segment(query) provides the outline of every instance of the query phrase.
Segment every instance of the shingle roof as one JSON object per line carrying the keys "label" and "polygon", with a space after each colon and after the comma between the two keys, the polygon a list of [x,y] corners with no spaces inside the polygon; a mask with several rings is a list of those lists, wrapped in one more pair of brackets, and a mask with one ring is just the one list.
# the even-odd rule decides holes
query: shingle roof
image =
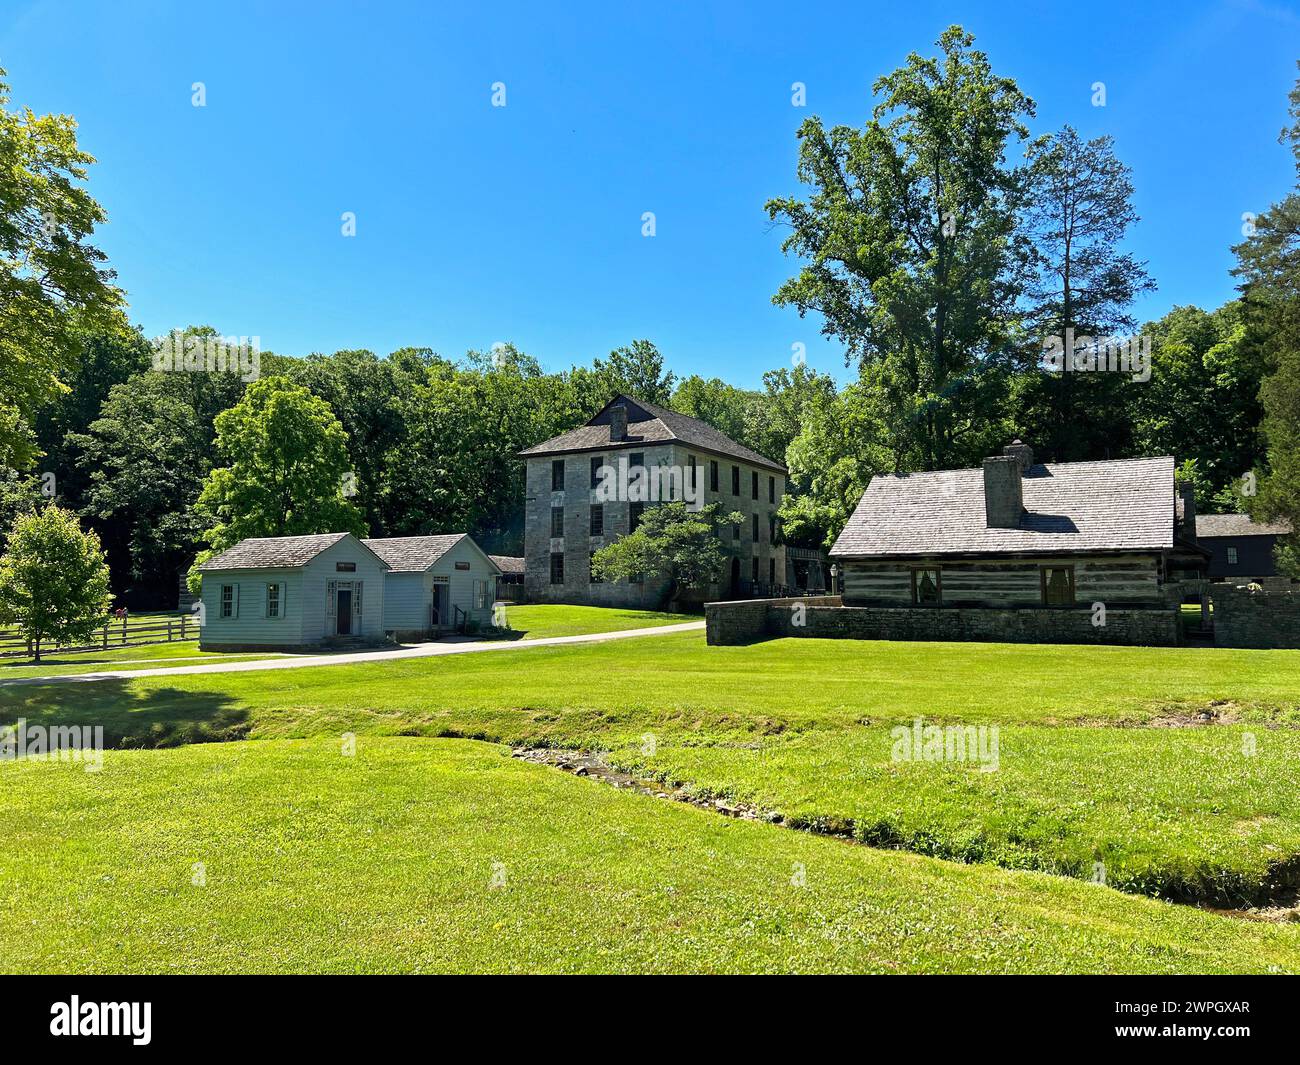
{"label": "shingle roof", "polygon": [[959,554],[998,554],[1172,549],[1174,520],[1174,462],[1169,456],[1155,458],[1035,465],[1023,471],[1023,508],[1019,528],[987,528],[982,469],[975,469],[875,476],[829,554],[834,558]]}
{"label": "shingle roof", "polygon": [[1201,515],[1197,514],[1195,519],[1197,538],[1241,537],[1246,536],[1285,535],[1290,532],[1290,526],[1286,522],[1268,523],[1256,523],[1246,514]]}
{"label": "shingle roof", "polygon": [[521,574],[525,572],[525,559],[521,557],[490,555],[489,557],[498,567],[504,573],[517,573]]}
{"label": "shingle roof", "polygon": [[[626,395],[618,395],[586,424],[520,452],[520,456],[540,456],[573,452],[615,449],[678,441],[714,453],[735,458],[785,474],[785,467],[734,441],[705,422]],[[621,441],[611,441],[609,408],[620,402],[628,407],[627,438]]]}
{"label": "shingle roof", "polygon": [[435,563],[465,537],[465,533],[442,535],[367,539],[362,542],[390,565],[392,572],[421,572]]}
{"label": "shingle roof", "polygon": [[304,565],[323,551],[349,535],[345,532],[311,535],[262,538],[248,538],[210,559],[199,567],[199,571],[268,568],[296,568]]}

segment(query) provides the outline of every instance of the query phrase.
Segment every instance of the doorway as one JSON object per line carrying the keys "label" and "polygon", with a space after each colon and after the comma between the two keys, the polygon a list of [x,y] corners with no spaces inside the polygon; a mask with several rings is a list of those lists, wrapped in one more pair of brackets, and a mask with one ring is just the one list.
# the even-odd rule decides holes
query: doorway
{"label": "doorway", "polygon": [[449,598],[449,585],[445,583],[434,583],[433,587],[432,610],[432,621],[431,628],[436,632],[448,626]]}
{"label": "doorway", "polygon": [[336,634],[340,636],[351,635],[352,623],[352,589],[342,587],[337,590],[336,611]]}

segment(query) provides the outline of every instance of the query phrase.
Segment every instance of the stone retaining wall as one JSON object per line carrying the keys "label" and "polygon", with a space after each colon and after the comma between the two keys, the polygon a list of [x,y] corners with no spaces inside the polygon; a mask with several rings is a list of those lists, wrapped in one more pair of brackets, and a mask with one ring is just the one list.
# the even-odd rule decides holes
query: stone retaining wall
{"label": "stone retaining wall", "polygon": [[1264,591],[1252,591],[1248,588],[1216,583],[1209,586],[1214,609],[1213,618],[1216,644],[1220,646],[1251,648],[1300,648],[1300,586],[1285,590],[1274,588]]}
{"label": "stone retaining wall", "polygon": [[843,607],[837,599],[788,599],[709,604],[705,611],[708,644],[744,643],[770,636],[884,640],[1016,642],[1025,643],[1070,643],[1175,646],[1183,641],[1178,607],[1107,610],[1105,626],[1093,626],[1091,609],[1027,608],[1016,609],[893,607]]}

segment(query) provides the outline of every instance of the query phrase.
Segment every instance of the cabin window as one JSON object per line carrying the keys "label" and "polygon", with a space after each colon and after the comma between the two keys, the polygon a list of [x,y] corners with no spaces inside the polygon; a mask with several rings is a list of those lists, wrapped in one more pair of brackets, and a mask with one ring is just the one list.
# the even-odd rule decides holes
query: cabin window
{"label": "cabin window", "polygon": [[914,605],[925,606],[936,606],[941,604],[942,598],[941,576],[939,568],[914,568],[911,573],[912,593],[912,600]]}
{"label": "cabin window", "polygon": [[593,504],[591,507],[590,520],[590,536],[603,536],[604,532],[604,516],[602,504]]}
{"label": "cabin window", "polygon": [[638,502],[629,503],[629,532],[633,532],[639,527],[644,509],[644,503]]}
{"label": "cabin window", "polygon": [[550,583],[553,585],[562,585],[564,582],[564,556],[562,552],[552,552],[550,555]]}
{"label": "cabin window", "polygon": [[552,537],[562,537],[564,534],[564,511],[563,507],[551,507],[551,531],[550,533]]}
{"label": "cabin window", "polygon": [[740,466],[732,465],[732,479],[731,494],[734,496],[740,496]]}
{"label": "cabin window", "polygon": [[1234,546],[1229,546],[1226,548],[1227,554],[1227,563],[1230,565],[1237,565],[1239,560],[1238,555],[1238,549]]}
{"label": "cabin window", "polygon": [[336,562],[336,572],[356,572],[356,562]]}
{"label": "cabin window", "polygon": [[719,465],[717,461],[711,460],[709,464],[709,487],[712,492],[719,492]]}
{"label": "cabin window", "polygon": [[776,503],[776,495],[775,476],[769,476],[769,503]]}
{"label": "cabin window", "polygon": [[236,585],[225,584],[221,586],[220,609],[220,617],[225,618],[231,618],[237,616],[235,611],[236,597]]}
{"label": "cabin window", "polygon": [[1044,605],[1055,606],[1072,605],[1075,601],[1075,589],[1074,568],[1070,566],[1051,566],[1041,568],[1042,597]]}
{"label": "cabin window", "polygon": [[266,586],[266,617],[271,618],[281,618],[282,585],[278,583],[271,583]]}
{"label": "cabin window", "polygon": [[565,469],[564,459],[552,460],[551,467],[551,475],[552,491],[564,491]]}
{"label": "cabin window", "polygon": [[600,486],[600,471],[604,464],[604,457],[593,457],[590,462],[590,487],[594,489]]}

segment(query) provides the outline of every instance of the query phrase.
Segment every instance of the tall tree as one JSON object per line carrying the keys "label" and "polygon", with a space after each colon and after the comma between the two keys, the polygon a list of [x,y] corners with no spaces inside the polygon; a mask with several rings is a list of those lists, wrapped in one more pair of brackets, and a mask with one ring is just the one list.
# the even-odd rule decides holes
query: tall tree
{"label": "tall tree", "polygon": [[69,115],[35,115],[30,108],[9,111],[10,89],[0,68],[0,202],[0,465],[24,469],[38,452],[31,426],[38,411],[67,391],[65,382],[81,355],[84,329],[106,322],[121,300],[103,253],[88,242],[94,230],[107,216],[82,185],[94,158],[77,146],[75,120]]}
{"label": "tall tree", "polygon": [[1037,371],[1045,339],[1106,338],[1132,334],[1137,325],[1128,308],[1139,294],[1156,288],[1144,265],[1119,249],[1128,230],[1137,220],[1129,171],[1115,156],[1113,137],[1103,136],[1085,142],[1072,127],[1068,127],[1035,145],[1026,175],[1028,190],[1024,222],[1026,235],[1033,248],[1033,269],[1027,290],[1026,329],[1029,348],[1030,381],[1018,392],[1018,430],[1047,460],[1068,461],[1102,457],[1127,450],[1129,429],[1123,416],[1125,391],[1144,385],[1127,375],[1109,372]]}
{"label": "tall tree", "polygon": [[82,531],[74,514],[50,502],[43,509],[18,516],[8,536],[5,554],[0,559],[0,623],[14,625],[27,642],[35,659],[39,662],[44,644],[85,640],[107,620],[110,601],[108,568],[95,533]]}
{"label": "tall tree", "polygon": [[[1270,371],[1260,391],[1264,414],[1261,429],[1267,448],[1267,466],[1251,511],[1258,518],[1289,521],[1294,533],[1283,542],[1279,560],[1294,576],[1300,576],[1300,186],[1255,220],[1255,232],[1234,249],[1239,260],[1236,272],[1240,278],[1251,343],[1257,344]],[[1289,145],[1294,157],[1297,180],[1300,185],[1300,79],[1289,95],[1290,125],[1282,130],[1279,140]]]}
{"label": "tall tree", "polygon": [[838,125],[827,133],[818,117],[808,118],[800,128],[799,178],[813,189],[809,200],[775,199],[766,204],[769,216],[792,227],[782,249],[807,260],[799,274],[781,286],[773,302],[824,316],[823,332],[846,343],[850,357],[881,368],[870,382],[887,400],[889,442],[899,465],[932,468],[978,457],[989,445],[990,422],[997,419],[1009,356],[1024,258],[1016,228],[1019,180],[1005,158],[1008,145],[1028,137],[1024,123],[1035,107],[1011,79],[997,76],[969,33],[953,25],[940,37],[941,58],[909,55],[906,65],[876,80],[877,105],[863,130]]}
{"label": "tall tree", "polygon": [[[363,513],[349,500],[357,477],[347,454],[347,435],[326,402],[285,378],[272,376],[251,383],[238,403],[215,418],[217,452],[229,464],[210,471],[198,503],[213,522],[204,535],[210,549],[199,554],[196,565],[245,538],[339,532],[367,535]],[[197,589],[197,571],[191,569],[190,588]]]}
{"label": "tall tree", "polygon": [[595,373],[604,379],[608,399],[620,392],[666,407],[671,403],[675,378],[674,373],[665,370],[663,357],[651,340],[640,339],[610,352],[608,360],[596,359],[593,368]]}

